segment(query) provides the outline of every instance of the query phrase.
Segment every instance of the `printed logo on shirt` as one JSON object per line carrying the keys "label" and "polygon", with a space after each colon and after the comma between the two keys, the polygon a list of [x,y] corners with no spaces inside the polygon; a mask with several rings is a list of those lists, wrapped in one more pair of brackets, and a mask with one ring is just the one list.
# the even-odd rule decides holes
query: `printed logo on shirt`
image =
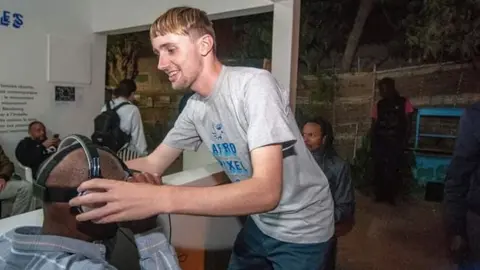
{"label": "printed logo on shirt", "polygon": [[212,127],[212,136],[217,140],[223,140],[223,133],[224,135],[223,126],[220,122],[219,124],[213,124]]}
{"label": "printed logo on shirt", "polygon": [[250,171],[247,166],[245,166],[237,154],[237,148],[235,144],[224,140],[226,138],[224,129],[222,124],[213,124],[212,127],[212,135],[214,139],[218,141],[217,143],[211,143],[211,151],[213,155],[217,160],[224,170],[230,177],[235,182],[240,181],[240,179],[244,179],[250,177]]}

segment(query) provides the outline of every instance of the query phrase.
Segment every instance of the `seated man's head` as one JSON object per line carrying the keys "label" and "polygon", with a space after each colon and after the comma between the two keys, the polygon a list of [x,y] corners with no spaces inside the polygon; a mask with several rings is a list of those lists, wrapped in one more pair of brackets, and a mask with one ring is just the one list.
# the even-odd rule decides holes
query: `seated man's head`
{"label": "seated man's head", "polygon": [[46,140],[46,130],[45,126],[42,122],[38,121],[34,121],[30,123],[28,127],[28,132],[30,136],[33,140],[44,141]]}
{"label": "seated man's head", "polygon": [[314,151],[326,148],[327,146],[330,147],[333,142],[333,130],[331,124],[326,120],[320,117],[314,119],[308,120],[303,127],[302,131],[305,144],[310,151]]}
{"label": "seated man's head", "polygon": [[[71,208],[67,202],[63,203],[53,202],[44,202],[44,213],[43,233],[46,234],[75,238],[87,241],[102,240],[115,236],[118,228],[116,224],[97,224],[90,222],[78,222],[75,218],[78,212],[75,208]],[[85,152],[81,147],[67,154],[56,166],[49,175],[45,184],[47,188],[51,187],[68,188],[76,188],[83,182],[88,180],[88,164]],[[102,176],[109,179],[116,179],[121,180],[125,179],[125,172],[119,160],[112,154],[102,150],[98,149],[100,160],[100,167],[102,172]],[[52,156],[46,162],[48,162],[56,156]]]}

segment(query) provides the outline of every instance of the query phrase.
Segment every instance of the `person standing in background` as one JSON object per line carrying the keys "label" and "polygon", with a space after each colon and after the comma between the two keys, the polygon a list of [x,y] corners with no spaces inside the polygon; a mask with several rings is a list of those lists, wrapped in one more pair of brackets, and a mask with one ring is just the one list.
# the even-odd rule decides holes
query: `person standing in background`
{"label": "person standing in background", "polygon": [[374,166],[374,176],[375,198],[377,202],[387,202],[395,206],[397,196],[402,185],[402,180],[401,169],[408,164],[404,151],[407,147],[411,132],[413,106],[407,98],[400,96],[395,86],[395,81],[391,78],[383,78],[378,83],[379,92],[381,99],[372,110],[372,127],[371,131],[372,147],[372,151]]}
{"label": "person standing in background", "polygon": [[335,270],[337,249],[337,238],[346,235],[352,228],[354,223],[355,203],[355,199],[350,170],[350,165],[339,157],[334,147],[334,138],[332,125],[325,119],[318,117],[307,121],[303,127],[303,135],[306,146],[311,151],[312,155],[328,179],[334,202],[335,234],[333,239],[331,252],[327,262],[327,270]]}
{"label": "person standing in background", "polygon": [[39,121],[34,121],[29,124],[28,129],[29,136],[20,141],[16,148],[15,153],[17,160],[24,166],[29,167],[32,171],[33,177],[35,177],[38,168],[42,162],[48,158],[51,154],[55,153],[60,141],[57,134],[52,139],[47,138],[45,125]]}
{"label": "person standing in background", "polygon": [[[130,79],[125,79],[120,82],[118,87],[114,90],[113,94],[114,98],[109,102],[112,109],[118,108],[116,112],[120,119],[120,129],[126,134],[130,136],[130,141],[126,147],[131,150],[142,156],[147,154],[147,145],[144,132],[143,124],[140,112],[137,106],[132,103],[135,99],[135,93],[137,89],[136,83]],[[100,112],[108,110],[105,104]]]}

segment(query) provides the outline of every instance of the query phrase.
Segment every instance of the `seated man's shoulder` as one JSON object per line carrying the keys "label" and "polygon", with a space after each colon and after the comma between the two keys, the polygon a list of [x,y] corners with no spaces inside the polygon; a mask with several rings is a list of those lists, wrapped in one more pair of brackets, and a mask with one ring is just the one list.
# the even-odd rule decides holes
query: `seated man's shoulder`
{"label": "seated man's shoulder", "polygon": [[24,138],[20,140],[18,144],[20,145],[21,144],[27,144],[33,142],[33,140],[29,137],[24,137]]}

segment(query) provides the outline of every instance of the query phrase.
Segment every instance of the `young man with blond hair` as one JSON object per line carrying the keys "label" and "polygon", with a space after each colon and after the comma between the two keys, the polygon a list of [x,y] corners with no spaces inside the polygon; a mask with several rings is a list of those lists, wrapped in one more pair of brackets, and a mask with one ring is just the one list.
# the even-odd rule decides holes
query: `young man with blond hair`
{"label": "young man with blond hair", "polygon": [[289,92],[283,89],[268,71],[253,68],[224,66],[215,56],[215,33],[206,13],[198,9],[187,7],[177,7],[169,10],[158,18],[151,26],[150,35],[154,52],[159,56],[158,69],[166,73],[174,89],[192,89],[195,93],[188,101],[173,128],[151,155],[128,162],[130,168],[147,172],[161,174],[185,150],[196,150],[203,141],[223,167],[233,184],[210,187],[155,186],[113,181],[105,179],[94,179],[81,185],[79,190],[104,189],[103,193],[90,193],[72,200],[71,205],[81,205],[93,203],[106,203],[101,207],[78,216],[79,220],[93,220],[102,223],[141,219],[153,215],[164,213],[217,216],[249,215],[247,221],[235,241],[229,269],[293,269],[300,270],[323,269],[333,233],[333,204],[327,179],[305,146],[289,105]]}

